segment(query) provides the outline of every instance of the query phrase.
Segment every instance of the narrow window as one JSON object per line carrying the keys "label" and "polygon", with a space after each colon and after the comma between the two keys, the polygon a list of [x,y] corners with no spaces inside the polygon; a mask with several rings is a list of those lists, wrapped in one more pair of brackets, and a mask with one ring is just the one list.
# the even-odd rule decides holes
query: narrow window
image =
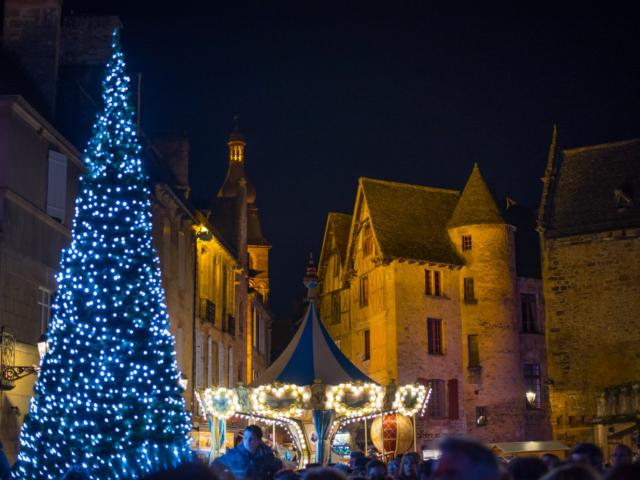
{"label": "narrow window", "polygon": [[476,425],[480,427],[488,425],[487,424],[487,418],[486,407],[476,407]]}
{"label": "narrow window", "polygon": [[464,278],[464,299],[465,303],[476,303],[474,289],[474,279],[469,277]]}
{"label": "narrow window", "polygon": [[239,362],[237,374],[237,382],[243,382],[243,376],[242,378],[243,370],[243,363],[241,362]]}
{"label": "narrow window", "polygon": [[440,379],[431,379],[428,383],[431,390],[431,394],[428,406],[428,416],[435,418],[441,418],[445,417],[446,413],[445,381]]}
{"label": "narrow window", "polygon": [[363,307],[368,305],[368,277],[364,276],[360,278],[360,307]]}
{"label": "narrow window", "polygon": [[539,333],[540,331],[537,321],[537,308],[536,295],[534,294],[524,293],[520,295],[521,303],[522,327],[522,333]]}
{"label": "narrow window", "polygon": [[425,269],[425,294],[428,295],[433,295],[432,282],[432,271],[427,269],[426,271]]}
{"label": "narrow window", "polygon": [[441,279],[442,273],[439,271],[434,271],[433,274],[434,272],[433,278],[434,276],[433,295],[436,296],[442,296],[442,283]]}
{"label": "narrow window", "polygon": [[213,374],[214,376],[213,367],[214,363],[213,350],[213,340],[211,336],[207,336],[207,341],[207,387],[213,386]]}
{"label": "narrow window", "polygon": [[478,335],[468,335],[468,347],[469,365],[468,363],[469,368],[479,367],[480,365],[479,344],[478,339]]}
{"label": "narrow window", "polygon": [[370,330],[364,330],[363,334],[364,344],[364,349],[363,360],[365,361],[370,359]]}
{"label": "narrow window", "polygon": [[366,224],[363,229],[363,256],[367,256],[373,253],[373,238],[371,226],[368,224]]}
{"label": "narrow window", "polygon": [[463,235],[462,238],[462,250],[465,251],[470,251],[472,248],[472,237],[469,235]]}
{"label": "narrow window", "polygon": [[49,323],[51,311],[51,299],[52,291],[41,286],[38,289],[38,299],[37,303],[40,308],[40,333],[42,334],[47,330]]}
{"label": "narrow window", "polygon": [[542,385],[540,364],[524,364],[524,376],[526,392],[525,392],[527,403],[527,407],[531,409],[540,409],[542,406]]}
{"label": "narrow window", "polygon": [[443,354],[444,350],[442,328],[442,319],[427,318],[427,323],[428,345],[428,354]]}

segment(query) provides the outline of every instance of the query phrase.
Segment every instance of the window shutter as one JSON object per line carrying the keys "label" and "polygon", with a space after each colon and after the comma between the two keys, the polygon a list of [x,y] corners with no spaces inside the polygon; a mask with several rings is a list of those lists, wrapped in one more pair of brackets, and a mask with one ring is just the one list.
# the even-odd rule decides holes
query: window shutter
{"label": "window shutter", "polygon": [[178,284],[179,288],[184,288],[185,284],[186,254],[186,246],[185,233],[181,231],[178,234]]}
{"label": "window shutter", "polygon": [[458,379],[448,379],[448,403],[449,419],[454,420],[459,419],[459,411],[458,388]]}
{"label": "window shutter", "polygon": [[47,202],[47,214],[61,221],[65,220],[66,206],[67,174],[67,160],[66,156],[58,152],[50,150],[48,160],[48,179]]}

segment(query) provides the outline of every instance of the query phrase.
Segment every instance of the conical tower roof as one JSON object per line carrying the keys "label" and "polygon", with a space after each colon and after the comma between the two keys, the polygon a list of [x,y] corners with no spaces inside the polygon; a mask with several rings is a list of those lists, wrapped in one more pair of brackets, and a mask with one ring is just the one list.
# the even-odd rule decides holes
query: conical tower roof
{"label": "conical tower roof", "polygon": [[464,225],[483,224],[504,224],[505,220],[502,216],[493,196],[476,163],[455,208],[453,213],[447,225],[449,227],[455,227]]}

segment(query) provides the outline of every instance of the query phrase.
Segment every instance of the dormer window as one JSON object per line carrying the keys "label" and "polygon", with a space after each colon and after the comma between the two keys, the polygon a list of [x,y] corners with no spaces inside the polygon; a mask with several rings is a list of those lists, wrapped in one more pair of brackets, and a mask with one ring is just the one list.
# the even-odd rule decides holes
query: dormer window
{"label": "dormer window", "polygon": [[627,184],[623,184],[614,190],[614,196],[616,207],[619,212],[625,211],[633,205],[633,196],[631,186]]}

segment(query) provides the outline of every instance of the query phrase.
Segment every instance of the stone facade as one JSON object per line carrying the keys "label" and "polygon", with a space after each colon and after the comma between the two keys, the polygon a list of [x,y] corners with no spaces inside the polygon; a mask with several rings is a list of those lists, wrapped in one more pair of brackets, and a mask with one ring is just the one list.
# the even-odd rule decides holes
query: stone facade
{"label": "stone facade", "polygon": [[546,329],[552,422],[554,437],[570,445],[580,441],[597,442],[608,457],[610,446],[623,440],[630,445],[632,437],[638,437],[637,408],[631,408],[635,400],[615,406],[619,399],[632,397],[632,386],[640,377],[639,349],[640,309],[640,210],[637,199],[640,188],[640,140],[562,150],[557,147],[557,133],[555,130],[545,176],[539,223],[542,252],[543,281],[547,324]]}
{"label": "stone facade", "polygon": [[[52,294],[55,290],[54,276],[58,269],[60,251],[69,241],[79,174],[84,170],[77,150],[71,145],[20,96],[0,96],[0,325],[16,339],[16,365],[38,365],[39,359],[35,345],[48,326]],[[8,456],[13,459],[17,451],[19,428],[28,409],[34,378],[30,376],[17,382],[14,389],[0,392],[0,439]]]}
{"label": "stone facade", "polygon": [[[551,436],[544,382],[546,371],[540,279],[518,277],[516,270],[514,228],[504,222],[487,189],[484,200],[495,210],[490,217],[481,212],[459,212],[475,188],[486,189],[478,171],[474,170],[464,193],[360,178],[353,215],[331,213],[328,217],[319,265],[321,317],[341,350],[370,377],[381,384],[422,382],[432,386],[432,396],[427,415],[418,421],[417,432],[420,444],[426,445],[433,439],[448,433],[466,433],[487,441],[546,440]],[[521,295],[526,295],[528,321],[535,321],[537,329],[524,330]],[[524,395],[531,387],[537,391],[537,397],[530,405]],[[453,219],[462,219],[462,224],[451,224]],[[539,376],[531,379],[530,369]]]}

